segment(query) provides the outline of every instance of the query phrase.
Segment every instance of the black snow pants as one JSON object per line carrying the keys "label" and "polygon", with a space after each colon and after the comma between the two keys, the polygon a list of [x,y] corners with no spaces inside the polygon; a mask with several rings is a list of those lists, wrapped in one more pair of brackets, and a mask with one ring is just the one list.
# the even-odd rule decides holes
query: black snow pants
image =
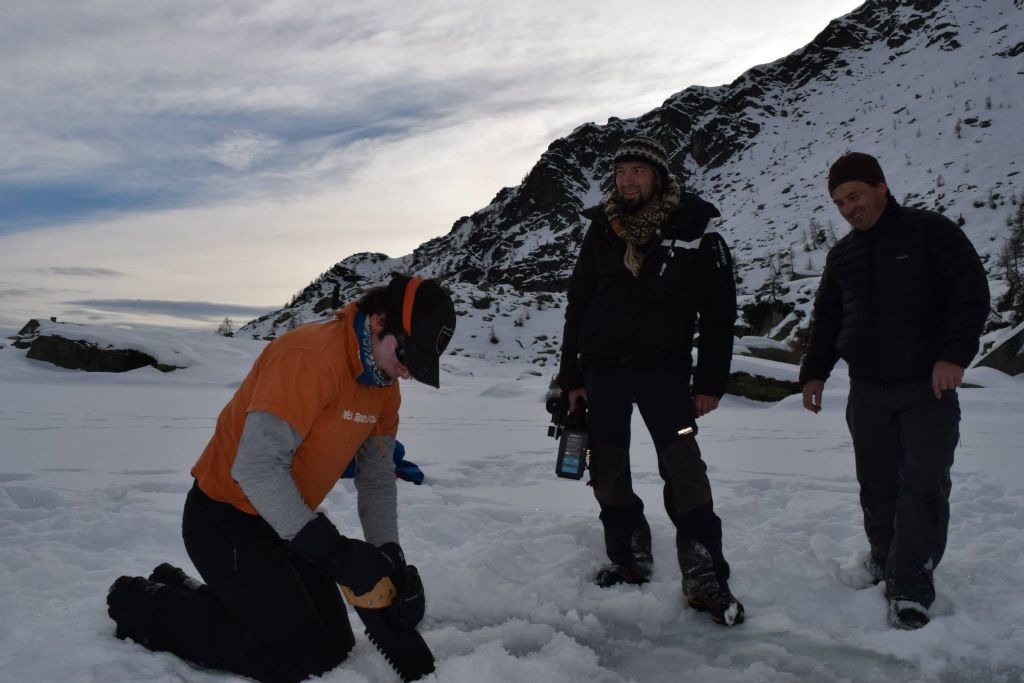
{"label": "black snow pants", "polygon": [[935,594],[932,576],[944,553],[949,523],[950,470],[959,438],[960,411],[956,390],[943,391],[941,399],[935,399],[930,382],[891,383],[886,385],[852,378],[846,415],[853,441],[864,523],[873,558],[885,569],[886,595],[893,599],[913,600],[927,607],[934,601]]}
{"label": "black snow pants", "polygon": [[266,683],[293,682],[324,673],[340,664],[355,644],[346,608],[335,581],[327,572],[291,554],[285,543],[263,519],[207,497],[195,484],[186,498],[182,529],[186,550],[207,585],[201,590],[170,588],[158,590],[153,599],[159,601],[159,621],[153,625],[154,645],[205,667],[230,671]]}
{"label": "black snow pants", "polygon": [[[664,482],[663,497],[665,508],[676,529],[677,551],[689,541],[701,542],[711,555],[716,576],[723,586],[729,577],[729,567],[723,555],[721,521],[714,511],[710,484],[696,439],[695,409],[690,394],[688,373],[669,369],[595,365],[587,368],[584,373],[588,399],[591,484],[600,507],[608,557],[614,563],[628,565],[632,558],[632,546],[637,535],[649,534],[642,500],[633,492],[629,450],[632,408],[635,401],[654,443],[657,455],[659,474]],[[685,575],[688,568],[680,566]]]}

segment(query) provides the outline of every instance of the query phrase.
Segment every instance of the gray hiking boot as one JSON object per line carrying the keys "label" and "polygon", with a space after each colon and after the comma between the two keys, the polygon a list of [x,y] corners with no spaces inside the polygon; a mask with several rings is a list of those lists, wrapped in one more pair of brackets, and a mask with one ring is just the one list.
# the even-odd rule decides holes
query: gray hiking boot
{"label": "gray hiking boot", "polygon": [[683,594],[689,607],[701,611],[707,611],[715,622],[722,625],[731,626],[742,624],[745,620],[745,611],[743,605],[732,594],[727,583],[719,580],[715,572],[711,555],[703,545],[694,541],[688,541],[677,550],[683,576],[682,583]]}
{"label": "gray hiking boot", "polygon": [[686,595],[688,606],[698,611],[708,611],[711,617],[716,623],[727,626],[735,626],[745,622],[745,612],[744,607],[727,588],[722,590],[697,596]]}

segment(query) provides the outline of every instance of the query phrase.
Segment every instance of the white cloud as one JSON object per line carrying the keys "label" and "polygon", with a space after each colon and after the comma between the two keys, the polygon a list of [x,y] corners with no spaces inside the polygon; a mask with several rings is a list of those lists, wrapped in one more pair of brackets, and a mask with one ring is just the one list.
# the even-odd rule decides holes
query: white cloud
{"label": "white cloud", "polygon": [[154,197],[100,209],[130,211],[118,219],[94,219],[0,237],[0,270],[19,272],[26,290],[34,283],[32,269],[72,263],[127,273],[121,278],[96,278],[49,300],[24,298],[24,305],[59,307],[72,298],[163,298],[262,304],[284,300],[332,263],[356,251],[373,250],[399,255],[448,230],[455,219],[484,206],[502,186],[517,184],[551,141],[585,122],[640,115],[689,85],[726,83],[751,66],[780,58],[809,41],[831,19],[856,7],[855,0],[791,0],[753,5],[745,1],[641,0],[625,4],[538,0],[514,3],[443,0],[356,5],[326,1],[183,0],[142,3],[113,0],[70,4],[57,0],[12,5],[0,26],[0,99],[6,107],[0,135],[0,181],[33,182],[44,193],[48,182],[77,177],[84,189],[117,198],[139,187]]}
{"label": "white cloud", "polygon": [[120,157],[115,150],[101,147],[82,139],[64,139],[20,126],[16,130],[11,126],[0,123],[0,177],[21,182],[36,180],[58,180],[63,177],[85,174],[118,161]]}
{"label": "white cloud", "polygon": [[250,168],[260,159],[270,155],[280,145],[278,141],[256,133],[243,131],[230,134],[222,138],[210,147],[208,153],[209,157],[217,163],[237,171],[244,171]]}

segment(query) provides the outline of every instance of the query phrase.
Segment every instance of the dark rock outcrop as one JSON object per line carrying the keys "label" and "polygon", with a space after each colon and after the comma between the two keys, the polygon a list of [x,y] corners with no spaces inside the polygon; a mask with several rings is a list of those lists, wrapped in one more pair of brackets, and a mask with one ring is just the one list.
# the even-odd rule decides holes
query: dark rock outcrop
{"label": "dark rock outcrop", "polygon": [[1009,375],[1014,376],[1024,372],[1024,326],[1014,334],[1005,340],[976,363],[976,367],[989,367]]}
{"label": "dark rock outcrop", "polygon": [[133,349],[102,348],[89,342],[48,335],[35,337],[28,349],[27,357],[31,359],[45,361],[64,368],[85,370],[91,372],[124,372],[147,366],[152,366],[164,372],[174,371],[177,367],[160,364],[152,356]]}
{"label": "dark rock outcrop", "polygon": [[748,373],[740,371],[731,373],[726,386],[726,393],[745,397],[754,400],[768,402],[775,402],[794,394],[800,393],[801,389],[797,382],[777,379]]}
{"label": "dark rock outcrop", "polygon": [[765,347],[746,347],[740,354],[756,358],[791,364],[795,365],[799,365],[802,355],[799,351],[791,350],[793,349],[763,346]]}
{"label": "dark rock outcrop", "polygon": [[13,339],[12,346],[21,349],[27,349],[26,356],[30,359],[48,362],[63,368],[84,370],[90,372],[124,372],[147,366],[151,366],[163,372],[170,372],[180,367],[161,363],[151,355],[135,349],[127,348],[115,348],[111,343],[104,346],[88,340],[74,338],[73,327],[70,335],[64,336],[54,333],[50,325],[43,329],[38,320],[33,319],[28,322]]}

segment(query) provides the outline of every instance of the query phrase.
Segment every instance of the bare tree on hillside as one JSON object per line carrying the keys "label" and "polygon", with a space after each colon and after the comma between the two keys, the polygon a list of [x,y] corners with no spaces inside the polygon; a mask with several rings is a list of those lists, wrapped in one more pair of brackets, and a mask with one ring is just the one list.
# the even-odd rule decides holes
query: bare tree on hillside
{"label": "bare tree on hillside", "polygon": [[997,260],[997,266],[1007,285],[1006,290],[997,302],[997,311],[1009,311],[1011,324],[1016,324],[1024,320],[1024,203],[1019,201],[1007,220],[1008,233]]}
{"label": "bare tree on hillside", "polygon": [[235,329],[232,320],[226,316],[217,328],[216,333],[219,335],[227,337],[233,337]]}

